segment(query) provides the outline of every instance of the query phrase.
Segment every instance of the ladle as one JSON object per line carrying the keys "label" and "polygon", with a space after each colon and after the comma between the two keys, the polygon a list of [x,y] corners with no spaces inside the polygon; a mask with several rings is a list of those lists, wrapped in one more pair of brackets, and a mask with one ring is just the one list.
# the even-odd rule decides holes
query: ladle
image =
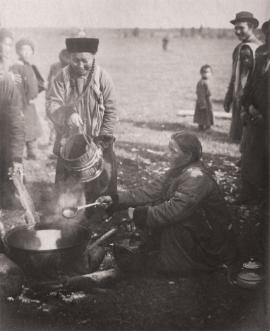
{"label": "ladle", "polygon": [[99,205],[101,205],[101,203],[97,202],[93,202],[95,203],[92,203],[76,207],[72,207],[64,208],[63,207],[62,214],[65,218],[73,218],[77,215],[80,210],[87,208],[93,207]]}

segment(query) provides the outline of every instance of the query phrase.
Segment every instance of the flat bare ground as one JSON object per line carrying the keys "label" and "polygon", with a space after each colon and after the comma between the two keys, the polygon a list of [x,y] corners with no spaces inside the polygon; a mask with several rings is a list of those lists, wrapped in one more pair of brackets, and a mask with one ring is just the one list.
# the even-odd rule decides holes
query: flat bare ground
{"label": "flat bare ground", "polygon": [[[263,255],[262,235],[263,229],[261,210],[256,206],[235,206],[234,201],[239,189],[239,170],[235,163],[239,158],[239,146],[229,142],[228,135],[230,119],[217,118],[211,130],[204,133],[199,133],[190,116],[182,117],[177,115],[180,110],[193,109],[195,100],[194,92],[200,66],[205,63],[213,65],[215,78],[213,90],[215,111],[222,112],[221,105],[230,73],[232,48],[235,43],[229,40],[171,39],[168,52],[162,52],[160,38],[122,38],[116,36],[110,38],[104,34],[102,41],[99,58],[99,62],[111,73],[117,89],[119,104],[119,122],[116,129],[119,183],[119,188],[132,188],[147,182],[154,175],[158,175],[168,166],[166,158],[166,148],[170,135],[175,131],[185,129],[197,134],[203,145],[205,163],[212,170],[223,190],[232,212],[235,227],[239,229],[239,242],[242,256],[244,260],[253,255],[261,259]],[[158,275],[148,274],[123,279],[105,293],[101,294],[77,294],[70,297],[53,294],[25,302],[20,298],[1,304],[1,320],[0,329],[4,331],[19,330],[165,330],[264,330],[264,318],[263,289],[249,290],[232,286],[228,283],[225,272],[221,271],[209,275],[201,274],[190,277],[166,277]],[[43,95],[38,102],[41,117],[44,125],[44,133],[40,141],[41,161],[24,161],[28,186],[37,208],[41,213],[46,211],[45,205],[50,199],[53,189],[55,161],[48,158],[52,147],[47,145],[47,127],[44,112]],[[45,75],[48,71],[48,67],[57,57],[57,52],[64,46],[63,35],[50,35],[50,38],[39,34],[37,40],[37,61]]]}

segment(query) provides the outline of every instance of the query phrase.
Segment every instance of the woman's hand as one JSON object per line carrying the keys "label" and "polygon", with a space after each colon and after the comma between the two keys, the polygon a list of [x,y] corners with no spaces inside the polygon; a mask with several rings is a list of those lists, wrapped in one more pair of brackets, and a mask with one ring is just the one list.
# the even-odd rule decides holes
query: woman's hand
{"label": "woman's hand", "polygon": [[107,209],[108,208],[113,204],[113,200],[112,200],[111,196],[102,196],[100,197],[95,201],[99,203]]}
{"label": "woman's hand", "polygon": [[83,126],[83,122],[79,114],[77,113],[72,113],[67,122],[67,123],[69,127],[74,129],[75,128],[79,128]]}

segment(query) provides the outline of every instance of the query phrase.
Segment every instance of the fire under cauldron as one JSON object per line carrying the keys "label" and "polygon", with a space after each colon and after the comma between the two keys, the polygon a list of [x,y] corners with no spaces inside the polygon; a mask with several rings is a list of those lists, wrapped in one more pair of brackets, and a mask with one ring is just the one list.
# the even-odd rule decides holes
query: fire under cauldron
{"label": "fire under cauldron", "polygon": [[3,240],[6,247],[7,255],[22,268],[26,276],[39,279],[54,279],[64,275],[66,271],[71,269],[72,265],[82,258],[88,243],[91,238],[90,232],[85,228],[76,224],[65,225],[66,224],[38,224],[32,227],[22,226],[17,227],[8,232]]}

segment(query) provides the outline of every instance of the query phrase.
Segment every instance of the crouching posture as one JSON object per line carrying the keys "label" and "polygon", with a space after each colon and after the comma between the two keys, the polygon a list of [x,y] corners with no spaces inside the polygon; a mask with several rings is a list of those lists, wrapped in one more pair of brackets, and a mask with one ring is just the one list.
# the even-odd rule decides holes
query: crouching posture
{"label": "crouching posture", "polygon": [[230,216],[224,199],[216,182],[200,161],[202,154],[202,147],[196,136],[188,133],[179,132],[172,135],[169,145],[170,168],[164,176],[143,187],[131,191],[119,192],[116,197],[102,196],[100,200],[111,205],[108,209],[115,210],[131,207],[131,216],[137,228],[141,229],[146,235],[146,243],[154,240],[158,245],[158,254],[156,265],[160,271],[169,272],[188,272],[196,270],[212,270],[222,264],[231,264],[236,255],[236,251]]}

